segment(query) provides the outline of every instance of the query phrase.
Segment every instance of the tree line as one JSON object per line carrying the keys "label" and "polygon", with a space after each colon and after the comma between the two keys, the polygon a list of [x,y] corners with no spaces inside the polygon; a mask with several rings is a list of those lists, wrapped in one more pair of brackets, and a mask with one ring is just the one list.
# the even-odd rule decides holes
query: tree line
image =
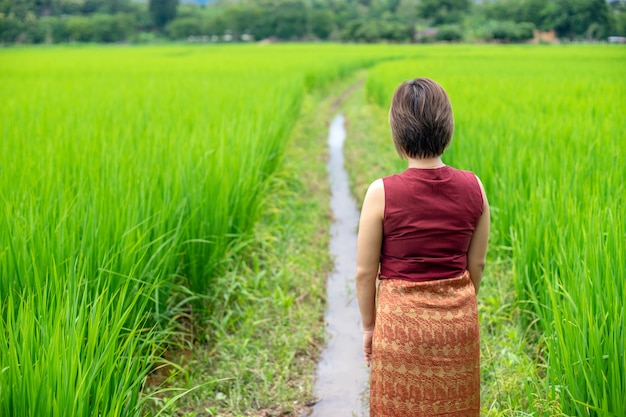
{"label": "tree line", "polygon": [[601,40],[611,36],[626,36],[626,0],[497,0],[477,2],[466,0],[219,0],[209,4],[181,3],[177,0],[150,0],[146,2],[127,0],[0,0],[0,43],[125,42],[147,42],[160,39],[224,42],[242,42],[268,39],[286,41],[322,40],[356,42],[381,42],[481,41],[522,42],[532,38],[535,30],[554,31],[559,38],[571,40]]}

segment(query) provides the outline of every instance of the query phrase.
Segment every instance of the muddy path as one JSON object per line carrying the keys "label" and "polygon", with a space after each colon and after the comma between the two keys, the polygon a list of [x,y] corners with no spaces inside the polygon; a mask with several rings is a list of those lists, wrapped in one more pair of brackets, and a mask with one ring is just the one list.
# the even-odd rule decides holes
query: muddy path
{"label": "muddy path", "polygon": [[334,260],[334,269],[327,281],[327,309],[325,314],[327,338],[327,344],[321,354],[314,393],[318,400],[309,415],[315,417],[369,417],[367,402],[367,386],[369,374],[362,357],[361,348],[361,331],[360,318],[354,287],[354,278],[356,267],[356,235],[359,218],[359,213],[356,202],[349,189],[348,176],[344,168],[343,146],[346,136],[343,114],[335,117],[330,126],[328,137],[329,158],[327,167],[331,189],[331,208],[334,220],[330,232],[330,253]]}

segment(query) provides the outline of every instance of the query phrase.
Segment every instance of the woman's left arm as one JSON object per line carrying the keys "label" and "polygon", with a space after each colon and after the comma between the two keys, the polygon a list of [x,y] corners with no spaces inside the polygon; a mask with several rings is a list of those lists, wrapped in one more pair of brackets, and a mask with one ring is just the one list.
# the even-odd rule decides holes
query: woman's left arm
{"label": "woman's left arm", "polygon": [[364,356],[369,367],[371,357],[371,338],[375,323],[375,317],[376,279],[378,275],[382,240],[384,208],[384,188],[382,178],[371,184],[364,199],[360,220],[357,243],[357,259],[356,288],[357,298],[361,315],[364,334]]}
{"label": "woman's left arm", "polygon": [[486,261],[486,256],[488,245],[490,229],[490,209],[485,191],[480,179],[476,176],[483,198],[483,207],[482,214],[479,219],[477,225],[470,242],[467,257],[468,264],[467,268],[474,286],[476,294],[478,294]]}

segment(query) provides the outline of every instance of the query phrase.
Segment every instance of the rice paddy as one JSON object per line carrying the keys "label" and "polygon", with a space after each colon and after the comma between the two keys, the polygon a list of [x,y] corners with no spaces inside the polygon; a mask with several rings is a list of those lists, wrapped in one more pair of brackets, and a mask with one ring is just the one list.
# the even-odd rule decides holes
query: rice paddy
{"label": "rice paddy", "polygon": [[[528,385],[528,407],[538,398],[569,416],[619,416],[625,414],[626,382],[624,286],[626,230],[624,215],[626,170],[624,166],[626,87],[626,53],[623,48],[593,45],[560,47],[304,45],[236,46],[172,46],[150,47],[96,47],[20,48],[0,50],[0,293],[0,415],[131,416],[154,412],[145,384],[190,307],[194,314],[237,322],[240,316],[255,314],[248,308],[226,316],[234,291],[222,278],[245,262],[258,266],[257,252],[251,250],[256,227],[274,210],[297,211],[296,198],[283,207],[271,202],[274,179],[295,164],[284,161],[303,104],[311,92],[333,95],[336,82],[368,67],[365,91],[371,103],[383,112],[399,81],[426,75],[440,82],[451,96],[456,118],[455,139],[444,160],[451,165],[475,171],[484,183],[493,208],[491,258],[508,260],[512,268],[521,328],[529,331],[525,342],[536,351],[534,381]],[[359,178],[363,183],[402,167],[390,148],[366,148],[376,159]],[[285,313],[292,314],[295,298],[276,288],[273,295]],[[213,327],[198,338],[209,345],[225,334]],[[299,164],[311,163],[311,155],[298,155]],[[556,415],[528,408],[528,415]]]}

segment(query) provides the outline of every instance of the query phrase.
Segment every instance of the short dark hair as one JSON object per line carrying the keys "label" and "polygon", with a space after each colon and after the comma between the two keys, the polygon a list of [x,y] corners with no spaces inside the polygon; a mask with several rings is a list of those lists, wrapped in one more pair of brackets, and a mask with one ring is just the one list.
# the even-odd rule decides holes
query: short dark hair
{"label": "short dark hair", "polygon": [[401,157],[423,158],[440,156],[451,142],[454,128],[454,120],[450,100],[444,89],[436,82],[427,78],[416,78],[410,81],[403,82],[396,90],[393,96],[389,114],[389,121],[396,150]]}

